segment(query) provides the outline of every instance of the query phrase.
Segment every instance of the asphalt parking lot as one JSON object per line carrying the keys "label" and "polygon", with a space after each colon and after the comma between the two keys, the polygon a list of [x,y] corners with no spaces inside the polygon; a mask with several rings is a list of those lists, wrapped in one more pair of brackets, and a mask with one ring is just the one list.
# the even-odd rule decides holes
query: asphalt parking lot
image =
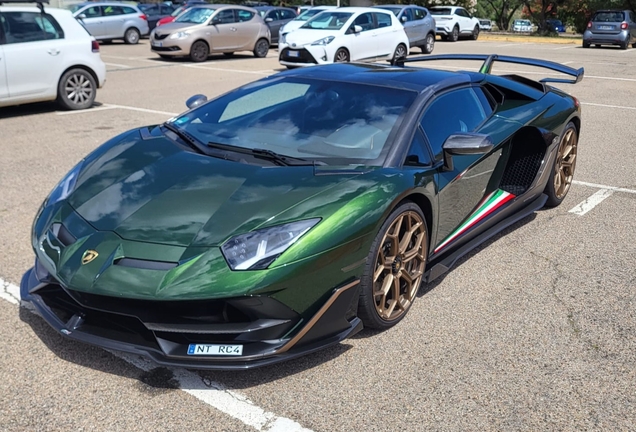
{"label": "asphalt parking lot", "polygon": [[[116,44],[102,46],[102,57],[109,69],[106,86],[98,92],[96,108],[80,112],[61,112],[53,103],[0,109],[0,423],[0,430],[108,430],[285,431],[309,429],[314,431],[519,430],[633,430],[636,424],[636,223],[633,216],[636,212],[636,49],[583,49],[578,45],[469,41],[436,44],[435,53],[494,53],[542,58],[586,69],[586,79],[574,86],[561,86],[581,100],[583,116],[575,183],[561,207],[535,213],[472,253],[443,278],[421,288],[419,298],[402,324],[382,333],[366,331],[333,348],[283,364],[244,372],[202,372],[160,368],[139,359],[64,340],[37,316],[17,306],[15,286],[34,260],[29,241],[32,219],[46,194],[77,161],[110,137],[134,127],[161,122],[185,109],[184,100],[199,92],[211,97],[280,70],[275,49],[263,60],[247,54],[229,59],[219,55],[202,64],[158,59],[144,40],[137,46]],[[514,71],[538,78],[538,70],[501,67],[499,72]],[[478,66],[443,62],[440,67],[465,68]]]}

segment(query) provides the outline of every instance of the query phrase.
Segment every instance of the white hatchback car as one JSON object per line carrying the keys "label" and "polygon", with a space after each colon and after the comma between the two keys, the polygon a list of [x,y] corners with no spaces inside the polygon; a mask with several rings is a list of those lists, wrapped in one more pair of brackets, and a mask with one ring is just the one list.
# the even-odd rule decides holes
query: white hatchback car
{"label": "white hatchback car", "polygon": [[83,109],[91,107],[95,99],[97,88],[102,87],[106,76],[106,67],[99,54],[99,44],[73,16],[69,11],[55,8],[17,7],[8,7],[0,6],[0,107],[28,103],[57,100],[66,109]]}
{"label": "white hatchback car", "polygon": [[455,42],[461,37],[468,36],[473,40],[477,40],[480,32],[480,20],[472,16],[465,8],[454,6],[435,6],[428,8],[435,19],[436,23],[436,33],[441,36],[442,40],[447,41]]}
{"label": "white hatchback car", "polygon": [[279,41],[279,63],[288,67],[293,67],[342,62],[397,58],[408,56],[409,41],[402,25],[392,12],[373,8],[351,7],[344,7],[336,9],[324,11],[312,18],[298,29],[281,37]]}

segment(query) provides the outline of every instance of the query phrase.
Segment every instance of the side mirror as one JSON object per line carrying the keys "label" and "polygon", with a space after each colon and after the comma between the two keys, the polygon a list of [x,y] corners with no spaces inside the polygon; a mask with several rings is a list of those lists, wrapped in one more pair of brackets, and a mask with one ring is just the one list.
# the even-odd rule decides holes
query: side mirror
{"label": "side mirror", "polygon": [[484,134],[470,133],[458,133],[452,135],[447,138],[443,145],[444,157],[444,169],[449,171],[453,170],[453,156],[472,155],[485,154],[489,152],[495,147],[489,135]]}
{"label": "side mirror", "polygon": [[83,13],[79,15],[78,16],[79,19],[83,19],[87,18],[86,14]]}
{"label": "side mirror", "polygon": [[186,102],[186,106],[190,109],[196,108],[197,107],[203,104],[208,100],[206,96],[201,94],[197,94],[188,98]]}
{"label": "side mirror", "polygon": [[265,19],[265,22],[272,22],[274,21],[273,18],[269,17]]}
{"label": "side mirror", "polygon": [[408,20],[407,16],[402,16],[400,20],[403,23],[407,22]]}
{"label": "side mirror", "polygon": [[354,33],[358,33],[362,32],[362,27],[358,25],[354,25],[353,27],[353,31]]}

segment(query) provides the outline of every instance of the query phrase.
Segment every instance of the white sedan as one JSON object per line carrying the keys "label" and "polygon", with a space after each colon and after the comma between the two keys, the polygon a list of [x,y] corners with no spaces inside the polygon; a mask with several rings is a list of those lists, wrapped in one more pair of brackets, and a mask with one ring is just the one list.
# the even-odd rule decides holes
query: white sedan
{"label": "white sedan", "polygon": [[281,37],[279,41],[279,63],[288,67],[293,67],[342,62],[399,58],[408,55],[409,41],[402,25],[391,12],[372,8],[344,7],[322,12],[311,19],[298,29]]}

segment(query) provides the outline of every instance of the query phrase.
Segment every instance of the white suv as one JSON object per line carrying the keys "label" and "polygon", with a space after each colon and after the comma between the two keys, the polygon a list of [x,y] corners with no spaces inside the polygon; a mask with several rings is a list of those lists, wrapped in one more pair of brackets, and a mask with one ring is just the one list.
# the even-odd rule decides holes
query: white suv
{"label": "white suv", "polygon": [[441,36],[442,40],[448,40],[455,43],[461,36],[469,36],[472,40],[477,40],[480,30],[480,22],[478,18],[471,16],[467,10],[461,7],[451,6],[437,6],[428,8],[436,22],[436,34]]}
{"label": "white suv", "polygon": [[105,81],[106,68],[99,54],[99,44],[75,18],[66,10],[44,7],[40,2],[39,7],[8,7],[0,6],[0,107],[36,102],[57,100],[66,109],[83,109],[91,107],[95,99],[97,88],[102,87]]}

